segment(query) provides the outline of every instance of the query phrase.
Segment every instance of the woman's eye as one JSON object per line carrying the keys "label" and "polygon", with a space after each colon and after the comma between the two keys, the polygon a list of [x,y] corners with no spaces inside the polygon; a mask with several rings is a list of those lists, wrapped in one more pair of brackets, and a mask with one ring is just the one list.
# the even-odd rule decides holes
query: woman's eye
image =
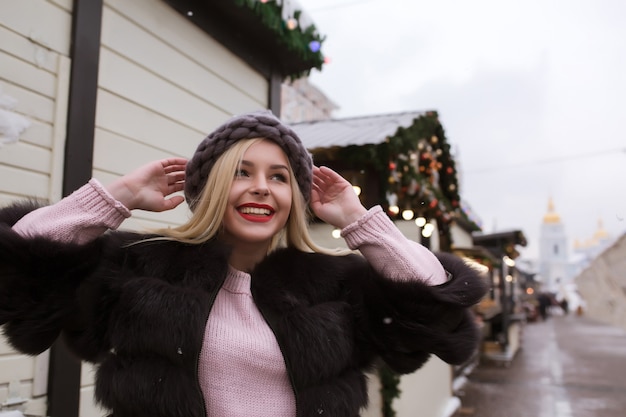
{"label": "woman's eye", "polygon": [[248,172],[244,169],[240,169],[236,171],[235,176],[238,177],[245,177],[249,176]]}
{"label": "woman's eye", "polygon": [[273,174],[271,177],[271,179],[282,182],[287,182],[287,178],[285,175],[277,173],[278,174]]}

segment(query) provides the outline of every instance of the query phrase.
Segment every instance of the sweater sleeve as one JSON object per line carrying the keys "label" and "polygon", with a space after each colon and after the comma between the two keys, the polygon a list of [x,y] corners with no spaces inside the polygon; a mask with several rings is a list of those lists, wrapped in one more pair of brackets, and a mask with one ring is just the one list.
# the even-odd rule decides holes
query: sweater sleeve
{"label": "sweater sleeve", "polygon": [[447,276],[443,267],[434,254],[422,245],[405,237],[385,214],[380,206],[375,206],[359,219],[343,229],[341,233],[350,249],[358,249],[378,273],[392,280],[403,281],[418,280],[430,285],[438,285],[447,281]]}
{"label": "sweater sleeve", "polygon": [[50,238],[58,242],[83,244],[92,241],[109,229],[116,229],[127,218],[131,215],[129,210],[119,202],[114,199],[96,179],[91,179],[89,182],[70,195],[53,205],[42,207],[29,213],[22,218],[13,226],[13,230],[20,235],[26,237],[33,237],[38,236]]}

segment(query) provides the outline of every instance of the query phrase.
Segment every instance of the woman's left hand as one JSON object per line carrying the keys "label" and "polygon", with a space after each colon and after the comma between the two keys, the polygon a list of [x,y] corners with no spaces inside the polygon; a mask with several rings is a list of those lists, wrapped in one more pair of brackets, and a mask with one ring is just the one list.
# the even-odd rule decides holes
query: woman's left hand
{"label": "woman's left hand", "polygon": [[344,228],[362,216],[367,212],[366,208],[362,205],[352,186],[347,180],[331,169],[327,167],[319,167],[313,166],[313,184],[311,196],[311,207],[316,216],[322,220],[338,228]]}

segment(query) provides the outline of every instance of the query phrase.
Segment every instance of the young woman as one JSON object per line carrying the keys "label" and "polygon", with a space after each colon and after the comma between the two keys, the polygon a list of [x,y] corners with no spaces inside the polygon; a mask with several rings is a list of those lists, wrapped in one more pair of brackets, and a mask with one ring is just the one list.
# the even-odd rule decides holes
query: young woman
{"label": "young woman", "polygon": [[[452,364],[465,361],[474,351],[479,340],[469,308],[483,297],[485,286],[475,271],[450,254],[434,254],[402,235],[379,206],[366,210],[346,180],[327,167],[316,168],[296,134],[267,111],[235,116],[203,140],[190,160],[172,158],[148,164],[104,187],[95,179],[56,204],[38,209],[28,202],[0,209],[0,321],[11,344],[24,353],[37,354],[48,348],[60,334],[78,357],[97,364],[96,399],[116,417],[356,416],[367,403],[366,372],[382,360],[398,372],[414,372],[433,354]],[[171,195],[183,189],[191,211],[190,219],[181,226],[148,234],[115,231],[134,209],[165,211],[182,204],[183,196]],[[317,247],[307,233],[307,204],[320,219],[341,229],[348,246],[362,253],[338,253]]]}

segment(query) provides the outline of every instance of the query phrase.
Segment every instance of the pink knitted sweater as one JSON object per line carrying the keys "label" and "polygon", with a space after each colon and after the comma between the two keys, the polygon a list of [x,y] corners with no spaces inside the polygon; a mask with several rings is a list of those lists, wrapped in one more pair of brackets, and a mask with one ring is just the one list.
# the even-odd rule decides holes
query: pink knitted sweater
{"label": "pink knitted sweater", "polygon": [[[274,335],[254,303],[250,290],[250,274],[230,268],[225,282],[218,294],[205,328],[205,336],[199,362],[198,377],[205,400],[207,416],[234,417],[254,416],[259,417],[293,417],[295,413],[295,400],[282,355]],[[368,211],[363,217],[342,230],[342,235],[350,249],[358,249],[377,272],[391,279],[403,279],[408,276],[435,286],[446,281],[445,271],[434,255],[416,242],[407,239],[377,205]],[[24,236],[40,235],[64,242],[87,243],[109,229],[117,229],[130,214],[129,210],[111,196],[97,180],[93,180],[56,204],[33,211],[15,224],[13,230]]]}

